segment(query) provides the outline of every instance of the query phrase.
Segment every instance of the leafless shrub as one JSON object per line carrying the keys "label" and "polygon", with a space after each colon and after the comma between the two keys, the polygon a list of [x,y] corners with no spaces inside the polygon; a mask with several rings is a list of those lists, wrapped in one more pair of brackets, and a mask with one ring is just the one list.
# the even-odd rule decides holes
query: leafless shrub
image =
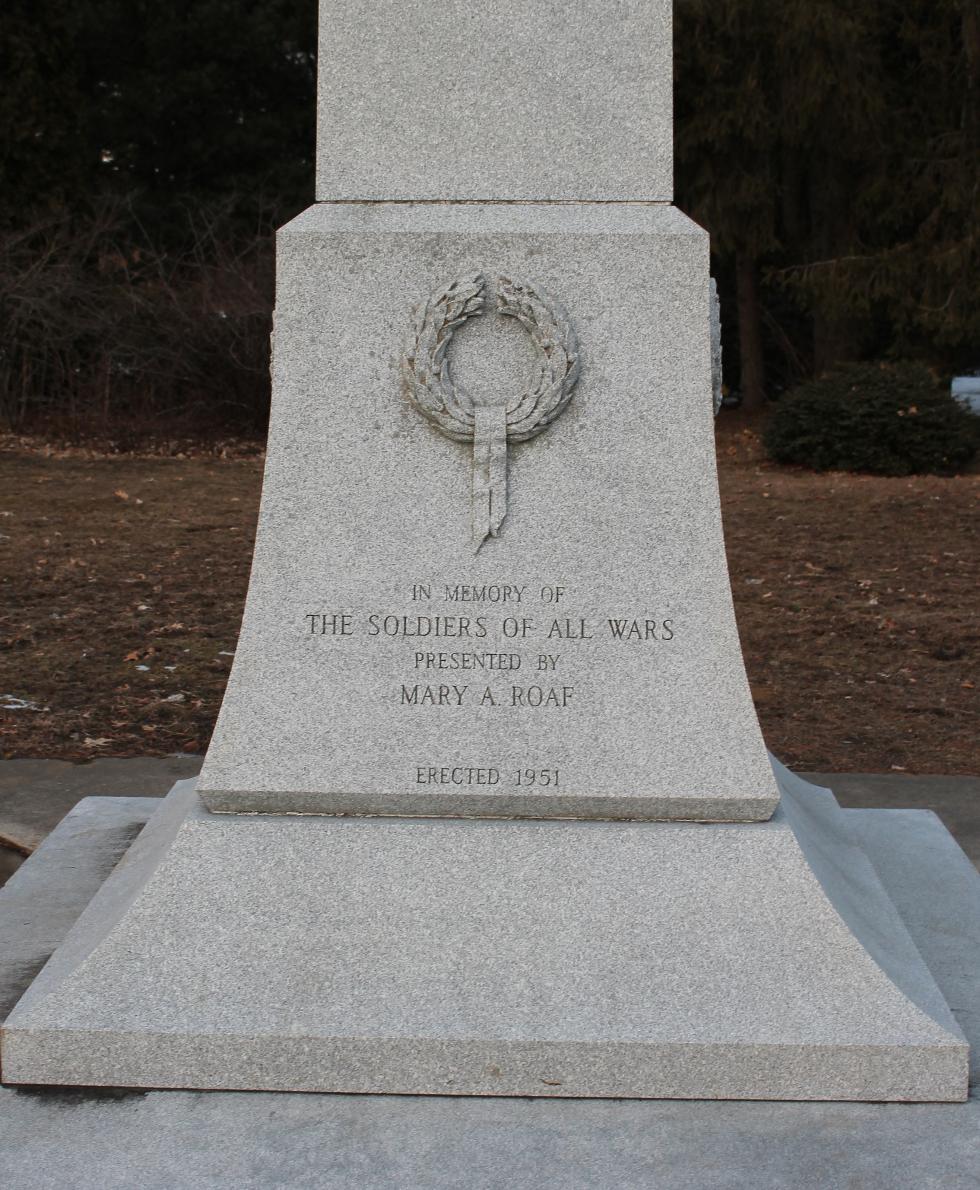
{"label": "leafless shrub", "polygon": [[77,435],[114,430],[136,435],[174,426],[208,431],[223,426],[246,432],[262,429],[268,407],[268,349],[273,293],[271,230],[265,226],[249,236],[231,233],[223,211],[189,211],[189,246],[177,252],[152,243],[123,204],[107,203],[82,220],[58,214],[23,229],[0,232],[0,423],[14,431],[47,427]]}

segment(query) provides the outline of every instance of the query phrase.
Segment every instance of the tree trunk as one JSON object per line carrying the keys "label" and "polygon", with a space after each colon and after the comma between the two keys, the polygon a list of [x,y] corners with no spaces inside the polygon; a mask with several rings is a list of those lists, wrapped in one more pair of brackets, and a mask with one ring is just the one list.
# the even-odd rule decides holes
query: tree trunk
{"label": "tree trunk", "polygon": [[962,25],[963,46],[966,68],[966,81],[963,118],[964,150],[967,160],[971,160],[980,139],[980,13],[976,6],[975,0],[968,0],[963,6]]}
{"label": "tree trunk", "polygon": [[830,299],[824,299],[814,312],[813,331],[814,371],[817,376],[825,375],[841,365],[852,361],[860,357],[860,339],[855,320],[831,311],[827,308]]}
{"label": "tree trunk", "polygon": [[848,282],[846,269],[836,263],[851,253],[857,241],[852,205],[853,189],[845,161],[826,154],[811,161],[810,182],[810,213],[813,224],[813,258],[821,263],[820,283],[814,286],[811,295],[813,310],[813,361],[815,375],[820,376],[832,371],[839,365],[859,358],[866,318],[857,316],[846,300]]}
{"label": "tree trunk", "polygon": [[736,257],[737,308],[741,366],[740,383],[743,411],[754,412],[762,408],[765,402],[765,365],[762,342],[761,319],[758,291],[756,257],[740,252]]}

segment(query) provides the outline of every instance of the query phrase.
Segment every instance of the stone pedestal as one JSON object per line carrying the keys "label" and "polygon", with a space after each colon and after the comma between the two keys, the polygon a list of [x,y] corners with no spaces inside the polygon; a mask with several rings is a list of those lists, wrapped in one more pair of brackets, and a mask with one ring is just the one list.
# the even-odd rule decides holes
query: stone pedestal
{"label": "stone pedestal", "polygon": [[783,806],[769,824],[699,825],[215,816],[202,809],[190,783],[179,784],[10,1017],[4,1029],[4,1079],[16,1083],[563,1097],[908,1100],[961,1100],[967,1095],[967,1045],[908,933],[832,796],[782,772]]}
{"label": "stone pedestal", "polygon": [[[729,590],[714,460],[709,331],[708,242],[702,230],[669,205],[526,205],[322,204],[304,213],[280,234],[273,410],[263,501],[247,607],[230,683],[198,788],[208,808],[219,811],[762,821],[778,800],[746,679]],[[581,373],[567,409],[540,437],[507,444],[507,512],[498,536],[472,546],[473,443],[450,441],[403,394],[402,366],[415,304],[443,280],[477,274],[527,279],[558,300],[575,328]],[[456,330],[446,357],[454,383],[465,390],[520,393],[535,365],[527,330],[490,310]]]}
{"label": "stone pedestal", "polygon": [[[0,1087],[0,1149],[6,1182],[24,1190],[62,1190],[67,1184],[90,1190],[200,1186],[241,1190],[241,1186],[412,1187],[440,1190],[475,1184],[494,1190],[530,1185],[557,1190],[580,1185],[611,1190],[655,1182],[659,1190],[784,1190],[788,1186],[826,1186],[829,1169],[836,1185],[859,1184],[867,1190],[918,1190],[927,1185],[973,1190],[980,1097],[960,1104],[587,1100],[488,1097],[323,1095],[250,1092],[134,1091]],[[935,814],[917,810],[847,810],[842,819],[868,856],[971,1045],[980,1038],[980,877]],[[88,798],[72,812],[0,892],[0,1016],[17,1000],[124,852],[127,838],[160,803],[156,798]],[[929,800],[928,781],[919,789],[922,802]],[[974,1047],[973,1075],[980,1074]]]}
{"label": "stone pedestal", "polygon": [[541,1097],[963,1100],[969,1048],[900,917],[831,797],[770,768],[745,678],[727,578],[713,450],[707,235],[670,206],[670,4],[602,0],[410,6],[395,0],[324,0],[317,204],[280,235],[271,428],[261,515],[245,619],[229,688],[198,787],[177,787],[20,1001],[3,1030],[3,1075],[11,1083]]}

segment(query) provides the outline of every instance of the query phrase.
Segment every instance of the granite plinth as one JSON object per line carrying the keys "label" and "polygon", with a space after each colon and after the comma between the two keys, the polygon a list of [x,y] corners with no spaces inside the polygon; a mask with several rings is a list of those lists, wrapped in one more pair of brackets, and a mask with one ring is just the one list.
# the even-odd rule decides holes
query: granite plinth
{"label": "granite plinth", "polygon": [[520,1096],[898,1100],[960,1100],[967,1094],[967,1046],[924,962],[832,797],[782,772],[783,806],[770,823],[714,825],[354,819],[218,816],[203,811],[189,782],[176,788],[11,1014],[2,1035],[3,1078],[12,1083]]}
{"label": "granite plinth", "polygon": [[[313,207],[281,232],[269,450],[250,588],[234,666],[198,788],[209,809],[222,812],[711,820],[765,820],[778,800],[742,662],[725,557],[714,454],[708,307],[708,243],[704,232],[674,209],[661,206],[378,205]],[[411,309],[439,282],[480,271],[533,280],[561,301],[578,334],[582,373],[566,411],[537,438],[509,445],[508,508],[502,531],[474,553],[471,531],[474,444],[449,440],[412,407],[402,388],[402,346],[412,327]],[[529,337],[513,320],[488,312],[457,331],[449,352],[456,377],[473,392],[521,390],[529,364]]]}
{"label": "granite plinth", "polygon": [[669,0],[590,0],[577,4],[504,0],[482,5],[446,0],[437,5],[396,0],[326,0],[321,4],[317,166],[318,200],[671,200],[673,180],[672,83],[672,6]]}
{"label": "granite plinth", "polygon": [[[654,1185],[660,1190],[786,1190],[825,1190],[829,1183],[879,1190],[972,1190],[976,1184],[976,1139],[980,1131],[980,1098],[960,1105],[626,1101],[319,1095],[272,1093],[125,1092],[0,1087],[0,1156],[5,1182],[24,1190],[61,1190],[68,1183],[82,1190],[172,1190],[173,1186],[233,1190],[249,1187],[299,1186],[445,1190],[463,1185],[509,1190],[515,1186],[615,1188]],[[980,1076],[980,1014],[971,1011],[980,979],[980,878],[937,818],[927,811],[845,811],[845,820],[856,833],[973,1048],[975,1076]],[[0,986],[24,990],[31,976],[14,971],[11,955],[31,955],[31,970],[41,966],[62,934],[69,904],[77,918],[91,897],[91,874],[107,876],[122,853],[125,835],[143,825],[151,799],[94,799],[81,805],[85,830],[68,818],[14,878],[14,886],[30,880],[31,913],[10,910],[28,895],[19,888],[14,903],[0,896]],[[135,812],[120,827],[119,812],[131,804]]]}

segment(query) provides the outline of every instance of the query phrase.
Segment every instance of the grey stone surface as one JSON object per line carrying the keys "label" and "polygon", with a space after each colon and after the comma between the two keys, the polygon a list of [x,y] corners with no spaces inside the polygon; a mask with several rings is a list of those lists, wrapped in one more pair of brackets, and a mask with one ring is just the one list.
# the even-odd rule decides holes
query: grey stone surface
{"label": "grey stone surface", "polygon": [[[280,233],[273,404],[261,515],[248,600],[234,667],[199,786],[208,807],[220,811],[728,820],[766,818],[778,800],[741,659],[723,544],[712,432],[706,235],[677,211],[663,206],[380,205],[311,208]],[[400,362],[414,307],[442,280],[477,271],[534,280],[563,305],[577,331],[583,369],[569,406],[543,435],[509,447],[509,506],[502,532],[474,555],[471,534],[472,443],[450,441],[426,422],[402,392]],[[472,393],[524,385],[528,335],[489,314],[456,331],[451,365]],[[421,626],[469,623],[471,635],[413,636]],[[498,593],[498,602],[446,599],[446,589]],[[521,668],[493,671],[451,668],[490,657]],[[639,639],[615,640],[610,620],[638,628]],[[513,706],[544,691],[565,705]],[[553,671],[537,668],[544,656],[558,658]],[[423,705],[445,692],[447,705]],[[432,599],[412,597],[424,583]]]}
{"label": "grey stone surface", "polygon": [[513,1190],[528,1187],[560,1190],[976,1190],[980,1099],[961,1105],[908,1105],[513,1100],[158,1092],[111,1101],[0,1089],[0,1159],[12,1190],[180,1190],[265,1190]]}
{"label": "grey stone surface", "polygon": [[[164,795],[176,781],[198,775],[204,758],[199,756],[116,758],[87,764],[32,759],[0,761],[0,813],[8,822],[24,820],[23,807],[28,807],[33,822],[32,837],[39,840],[54,828],[68,810],[91,793],[93,785],[98,796]],[[933,810],[975,866],[980,867],[980,777],[953,775],[928,775],[836,773],[800,773],[806,781],[830,789],[845,808],[895,808]]]}
{"label": "grey stone surface", "polygon": [[716,417],[720,411],[723,403],[723,355],[721,309],[718,288],[715,279],[711,277],[710,284],[709,308],[712,378],[712,392],[713,410]]}
{"label": "grey stone surface", "polygon": [[832,788],[839,802],[847,808],[887,808],[928,809],[936,814],[976,866],[980,869],[980,777],[959,775],[845,774],[819,774],[804,774],[807,780]]}
{"label": "grey stone surface", "polygon": [[[204,759],[199,756],[117,758],[85,764],[35,759],[0,761],[0,817],[13,824],[18,837],[32,840],[29,851],[59,823],[67,811],[94,791],[100,796],[162,795],[169,791],[175,780],[197,776]],[[935,775],[915,776],[901,774],[801,773],[805,780],[831,789],[841,804],[848,808],[901,808],[933,810],[975,866],[980,867],[980,777]],[[28,832],[19,824],[31,822]]]}
{"label": "grey stone surface", "polygon": [[980,972],[973,963],[980,960],[980,883],[974,867],[935,814],[920,810],[849,810],[844,813],[852,832],[872,863],[971,1046],[971,1082],[980,1086]]}
{"label": "grey stone surface", "polygon": [[769,823],[712,825],[214,816],[200,808],[190,782],[176,788],[15,1009],[3,1029],[3,1074],[8,1082],[486,1095],[952,1100],[966,1095],[967,1046],[910,937],[830,795],[780,771],[784,806]]}
{"label": "grey stone surface", "polygon": [[23,865],[0,891],[0,1022],[4,1019],[38,972],[64,940],[80,914],[155,810],[160,807],[160,798],[120,797],[88,797],[75,806],[34,854],[38,862]]}
{"label": "grey stone surface", "polygon": [[173,756],[118,759],[106,758],[83,764],[48,759],[13,759],[0,762],[0,842],[28,853],[34,850],[65,815],[83,798],[91,796],[161,796],[167,793],[176,781],[196,776],[202,762],[202,757],[177,755]]}
{"label": "grey stone surface", "polygon": [[[193,1188],[326,1187],[512,1190],[515,1186],[724,1190],[737,1186],[763,1190],[826,1190],[830,1186],[859,1186],[864,1190],[972,1190],[976,1185],[980,1098],[960,1105],[935,1105],[483,1099],[212,1092],[111,1092],[0,1088],[0,1169],[12,1190],[112,1190]],[[961,994],[980,985],[980,950],[967,920],[978,900],[978,878],[931,813],[847,812],[847,816],[899,909],[975,1050],[980,1046],[975,994]],[[65,824],[29,862],[38,906],[42,910],[46,880],[55,880],[62,901],[75,874],[91,870],[84,855],[91,838]],[[21,951],[46,945],[42,912],[15,921]],[[10,951],[0,945],[0,985],[11,986]],[[80,913],[91,891],[86,876],[74,890],[74,913]],[[114,816],[114,804],[100,801],[97,812]],[[7,915],[0,918],[6,939],[13,936]],[[144,812],[139,805],[130,827],[137,828]]]}
{"label": "grey stone surface", "polygon": [[580,0],[576,2],[497,0],[491,5],[445,0],[439,5],[398,0],[325,0],[320,6],[317,196],[319,200],[405,199],[458,200],[672,200],[672,4],[667,0]]}

